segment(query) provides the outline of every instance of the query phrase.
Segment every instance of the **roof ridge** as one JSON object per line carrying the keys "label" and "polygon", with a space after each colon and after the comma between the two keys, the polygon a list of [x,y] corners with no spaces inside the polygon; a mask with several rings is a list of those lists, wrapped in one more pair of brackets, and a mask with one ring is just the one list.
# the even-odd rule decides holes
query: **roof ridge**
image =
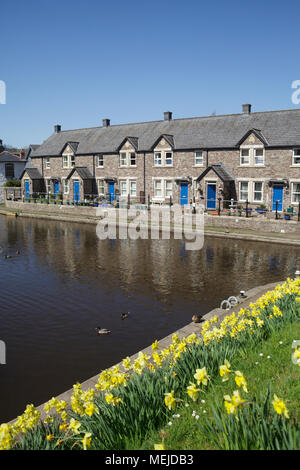
{"label": "roof ridge", "polygon": [[123,126],[134,125],[146,124],[166,122],[171,123],[174,121],[188,120],[203,119],[211,119],[223,117],[240,116],[251,116],[255,114],[277,113],[284,112],[291,112],[300,111],[300,108],[291,108],[289,109],[272,110],[264,111],[253,111],[249,114],[243,113],[244,112],[239,113],[219,114],[214,115],[198,116],[186,117],[176,118],[169,121],[165,121],[164,119],[160,120],[144,121],[135,122],[131,122],[116,124],[111,124],[107,127],[100,126],[96,126],[80,128],[73,129],[61,130],[60,133],[66,132],[70,132],[82,130],[101,129],[108,129],[111,127]]}

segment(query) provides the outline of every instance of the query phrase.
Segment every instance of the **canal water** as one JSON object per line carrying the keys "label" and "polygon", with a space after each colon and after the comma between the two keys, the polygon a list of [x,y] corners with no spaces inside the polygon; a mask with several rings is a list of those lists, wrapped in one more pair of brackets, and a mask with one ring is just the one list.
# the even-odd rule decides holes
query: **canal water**
{"label": "canal water", "polygon": [[[0,423],[12,419],[23,412],[27,403],[40,404],[72,387],[74,383],[83,381],[149,345],[156,339],[162,338],[190,322],[193,314],[205,313],[219,305],[222,300],[257,285],[278,281],[292,275],[300,265],[300,248],[257,242],[238,241],[206,237],[204,247],[198,251],[186,251],[183,240],[98,240],[94,226],[0,216],[0,336],[6,345],[6,365],[0,365]],[[111,335],[98,336],[95,330],[96,326],[111,329]],[[121,320],[121,313],[130,311],[127,320]],[[12,258],[5,259],[6,253]]]}

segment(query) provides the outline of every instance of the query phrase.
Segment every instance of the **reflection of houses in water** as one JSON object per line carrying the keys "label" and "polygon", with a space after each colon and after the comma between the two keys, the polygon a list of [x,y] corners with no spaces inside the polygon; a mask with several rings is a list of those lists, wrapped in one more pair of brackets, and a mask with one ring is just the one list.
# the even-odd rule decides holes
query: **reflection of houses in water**
{"label": "reflection of houses in water", "polygon": [[155,292],[165,294],[183,295],[189,290],[198,296],[205,289],[222,281],[222,285],[231,282],[232,289],[240,287],[240,283],[250,279],[252,287],[268,272],[276,275],[278,270],[293,275],[297,266],[297,247],[291,252],[290,247],[268,244],[230,240],[206,237],[203,249],[195,251],[184,249],[184,241],[171,239],[167,240],[116,240],[112,244],[110,240],[102,240],[97,239],[95,226],[31,220],[19,219],[5,219],[5,225],[8,230],[0,230],[0,237],[4,237],[9,233],[10,244],[19,243],[24,239],[28,248],[32,251],[36,260],[51,267],[60,277],[62,282],[68,283],[68,276],[79,278],[82,283],[98,282],[102,289],[110,288],[112,284],[123,289],[151,295]]}

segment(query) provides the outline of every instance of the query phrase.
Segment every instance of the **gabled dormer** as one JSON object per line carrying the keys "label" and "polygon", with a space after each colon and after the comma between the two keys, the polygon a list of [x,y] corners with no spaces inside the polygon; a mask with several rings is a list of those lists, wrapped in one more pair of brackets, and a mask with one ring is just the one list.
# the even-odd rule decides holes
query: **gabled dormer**
{"label": "gabled dormer", "polygon": [[62,149],[61,153],[62,157],[62,167],[66,169],[67,169],[71,168],[75,166],[75,156],[79,143],[80,142],[67,142]]}
{"label": "gabled dormer", "polygon": [[253,128],[247,131],[237,143],[236,146],[238,147],[248,145],[259,145],[268,146],[268,144],[267,140],[263,134],[261,130]]}
{"label": "gabled dormer", "polygon": [[119,166],[122,167],[135,167],[136,165],[136,153],[138,150],[138,138],[136,137],[127,136],[121,143],[117,149],[119,153]]}
{"label": "gabled dormer", "polygon": [[174,148],[174,136],[169,134],[161,134],[156,140],[153,144],[151,148],[153,150],[165,149],[167,148],[173,150]]}
{"label": "gabled dormer", "polygon": [[265,165],[265,147],[268,146],[268,142],[261,130],[252,128],[247,131],[242,138],[238,141],[236,145],[240,150],[240,159],[239,163],[241,167],[257,167]]}
{"label": "gabled dormer", "polygon": [[151,149],[154,153],[154,167],[173,167],[173,159],[174,139],[173,135],[165,134],[161,134],[158,138],[153,144]]}

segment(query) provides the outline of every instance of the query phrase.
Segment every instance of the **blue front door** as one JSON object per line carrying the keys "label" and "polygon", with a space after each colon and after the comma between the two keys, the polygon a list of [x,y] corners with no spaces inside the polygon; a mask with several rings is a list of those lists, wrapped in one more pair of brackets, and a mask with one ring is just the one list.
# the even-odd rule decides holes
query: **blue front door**
{"label": "blue front door", "polygon": [[207,209],[212,209],[210,210],[216,209],[216,184],[214,183],[208,183],[207,186]]}
{"label": "blue front door", "polygon": [[55,182],[54,186],[55,198],[59,192],[59,183],[57,182]]}
{"label": "blue front door", "polygon": [[188,204],[188,183],[181,183],[180,196],[180,203],[181,205],[185,205]]}
{"label": "blue front door", "polygon": [[276,201],[278,201],[277,207],[277,211],[282,212],[283,206],[283,185],[274,185],[273,188],[273,205],[272,210],[275,211],[276,211]]}
{"label": "blue front door", "polygon": [[80,198],[79,181],[74,181],[73,185],[74,191],[74,200],[75,202],[79,202]]}
{"label": "blue front door", "polygon": [[109,187],[110,201],[114,201],[115,199],[115,183],[113,182],[109,182]]}
{"label": "blue front door", "polygon": [[30,183],[29,181],[25,181],[25,197],[28,198],[30,193]]}

